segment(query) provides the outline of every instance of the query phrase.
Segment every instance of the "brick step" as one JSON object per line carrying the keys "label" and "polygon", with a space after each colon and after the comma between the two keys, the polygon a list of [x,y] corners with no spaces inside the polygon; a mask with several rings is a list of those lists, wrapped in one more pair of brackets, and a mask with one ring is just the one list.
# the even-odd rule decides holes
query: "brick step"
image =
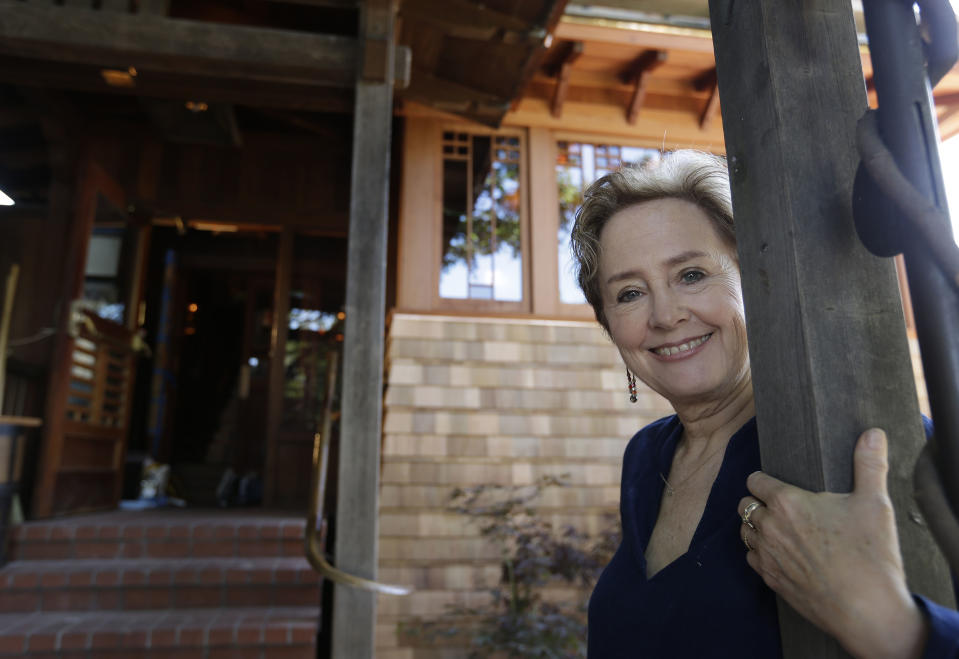
{"label": "brick step", "polygon": [[129,558],[178,558],[302,556],[305,521],[300,516],[259,514],[249,511],[210,512],[173,510],[106,514],[27,523],[14,527],[9,556],[11,560],[117,559]]}
{"label": "brick step", "polygon": [[232,606],[246,607],[319,605],[320,578],[303,557],[290,558],[140,559],[37,561],[17,561],[0,569],[0,613],[47,611],[133,610]]}
{"label": "brick step", "polygon": [[47,659],[314,659],[319,616],[319,607],[208,609],[166,611],[0,614],[0,656]]}

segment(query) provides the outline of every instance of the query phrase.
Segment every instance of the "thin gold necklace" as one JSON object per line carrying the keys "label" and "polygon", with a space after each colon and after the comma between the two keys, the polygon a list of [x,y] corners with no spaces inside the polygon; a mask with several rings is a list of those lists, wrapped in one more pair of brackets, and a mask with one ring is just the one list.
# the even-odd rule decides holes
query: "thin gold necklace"
{"label": "thin gold necklace", "polygon": [[659,474],[665,486],[666,493],[671,496],[674,495],[677,490],[682,488],[693,476],[716,456],[721,451],[725,450],[726,446],[725,445],[711,454],[691,472],[676,486],[671,485],[665,475],[661,471]]}

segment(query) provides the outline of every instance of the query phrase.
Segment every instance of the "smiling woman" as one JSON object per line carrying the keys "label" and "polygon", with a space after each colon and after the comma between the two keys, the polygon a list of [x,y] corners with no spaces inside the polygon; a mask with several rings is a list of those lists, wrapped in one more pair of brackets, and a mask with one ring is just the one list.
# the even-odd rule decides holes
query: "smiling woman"
{"label": "smiling woman", "polygon": [[[885,484],[883,443],[862,441],[857,453],[857,492],[831,498],[791,488],[788,503],[776,498],[785,486],[769,476],[746,478],[760,469],[758,436],[728,178],[724,160],[708,154],[679,150],[638,168],[626,168],[603,177],[587,190],[571,236],[582,290],[627,366],[630,393],[634,393],[634,376],[667,399],[677,414],[646,426],[633,437],[624,453],[621,492],[622,543],[597,583],[589,604],[588,652],[595,659],[626,658],[781,657],[775,592],[838,640],[856,657],[919,657],[924,645],[935,656],[959,656],[959,615],[908,593],[900,555]],[[788,522],[810,519],[809,510],[816,514],[798,533]],[[788,556],[790,564],[775,572],[776,556]],[[837,519],[832,532],[814,522]],[[774,542],[791,530],[791,543]],[[796,565],[813,566],[799,574]],[[863,529],[859,537],[846,530]]]}

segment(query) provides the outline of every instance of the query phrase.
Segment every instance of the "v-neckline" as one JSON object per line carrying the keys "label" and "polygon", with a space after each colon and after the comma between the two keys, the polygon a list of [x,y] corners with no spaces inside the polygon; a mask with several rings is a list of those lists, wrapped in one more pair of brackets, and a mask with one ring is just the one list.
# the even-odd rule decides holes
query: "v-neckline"
{"label": "v-neckline", "polygon": [[[661,576],[687,561],[704,540],[713,534],[723,522],[723,516],[714,513],[716,506],[725,506],[723,492],[727,487],[731,448],[745,429],[756,420],[751,418],[731,436],[724,449],[721,465],[712,484],[705,504],[687,549],[651,576],[647,575],[647,562],[645,554],[659,515],[665,490],[665,484],[659,474],[669,472],[683,427],[675,415],[661,432],[667,433],[655,453],[655,459],[648,461],[646,469],[641,472],[646,485],[641,494],[652,497],[646,509],[647,514],[636,518],[644,521],[640,543],[634,546],[641,573],[647,584],[657,581]],[[730,517],[735,516],[734,502],[730,506]]]}

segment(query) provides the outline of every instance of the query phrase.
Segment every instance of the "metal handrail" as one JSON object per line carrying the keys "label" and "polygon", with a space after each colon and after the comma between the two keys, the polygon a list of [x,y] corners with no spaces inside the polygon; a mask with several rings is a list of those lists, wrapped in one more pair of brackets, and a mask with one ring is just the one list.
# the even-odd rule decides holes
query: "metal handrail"
{"label": "metal handrail", "polygon": [[327,383],[321,432],[314,434],[313,465],[310,491],[311,495],[305,535],[305,555],[312,567],[322,576],[336,583],[355,588],[391,595],[407,595],[413,591],[411,587],[386,584],[353,575],[338,569],[328,562],[325,555],[326,525],[323,518],[323,503],[326,490],[328,458],[333,417],[332,402],[337,379],[338,353],[330,351],[327,369]]}

